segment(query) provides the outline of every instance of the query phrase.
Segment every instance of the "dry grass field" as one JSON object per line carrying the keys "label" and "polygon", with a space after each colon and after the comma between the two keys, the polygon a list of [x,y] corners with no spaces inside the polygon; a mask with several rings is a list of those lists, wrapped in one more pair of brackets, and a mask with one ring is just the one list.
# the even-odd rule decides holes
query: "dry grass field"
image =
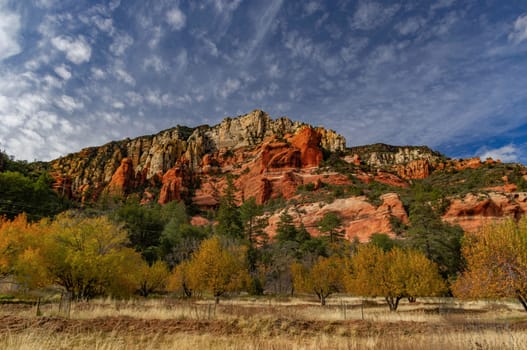
{"label": "dry grass field", "polygon": [[357,298],[335,297],[328,300],[329,304],[322,308],[315,300],[295,298],[239,298],[223,301],[218,305],[202,300],[159,299],[126,301],[97,300],[86,303],[72,303],[68,318],[58,313],[58,303],[46,303],[40,306],[40,316],[36,316],[36,306],[28,304],[0,304],[0,349],[102,349],[106,350],[125,349],[291,349],[527,349],[527,315],[515,302],[458,302],[451,299],[422,299],[415,303],[402,302],[397,312],[390,312],[381,299],[364,301]]}

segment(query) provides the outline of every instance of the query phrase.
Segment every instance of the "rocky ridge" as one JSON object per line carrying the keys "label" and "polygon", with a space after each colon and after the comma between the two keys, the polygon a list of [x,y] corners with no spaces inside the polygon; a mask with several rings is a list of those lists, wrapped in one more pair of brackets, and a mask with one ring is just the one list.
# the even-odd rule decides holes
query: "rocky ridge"
{"label": "rocky ridge", "polygon": [[[153,135],[111,142],[99,147],[90,147],[51,162],[52,173],[57,183],[63,184],[74,199],[86,198],[86,193],[90,193],[90,198],[97,198],[100,194],[123,195],[148,187],[161,187],[161,203],[181,197],[179,191],[185,187],[191,186],[195,176],[212,172],[229,171],[235,166],[246,160],[247,151],[264,144],[268,147],[261,150],[266,169],[289,167],[293,168],[317,166],[322,159],[322,149],[332,152],[344,150],[346,141],[343,137],[330,130],[315,128],[303,123],[292,121],[285,117],[273,120],[264,111],[256,110],[248,114],[235,118],[227,118],[214,127],[202,126],[191,128],[178,126]],[[278,152],[280,148],[288,152]]]}
{"label": "rocky ridge", "polygon": [[[121,197],[133,194],[138,195],[144,203],[156,201],[162,204],[175,200],[184,200],[202,210],[217,209],[221,195],[227,183],[226,174],[231,175],[237,190],[236,195],[239,203],[253,196],[261,205],[273,199],[291,201],[287,208],[298,223],[302,223],[312,235],[319,235],[316,224],[327,212],[334,211],[341,215],[346,238],[366,241],[373,232],[394,235],[391,223],[394,218],[404,224],[408,224],[408,214],[399,194],[390,191],[382,193],[372,200],[369,185],[382,184],[393,189],[408,189],[414,180],[424,180],[438,172],[452,173],[500,164],[489,159],[482,163],[479,159],[451,160],[425,146],[392,146],[383,144],[346,148],[346,139],[333,131],[298,122],[282,117],[274,120],[263,111],[257,110],[235,118],[227,118],[217,125],[210,127],[205,125],[192,128],[178,126],[153,135],[111,142],[103,146],[86,148],[79,152],[54,160],[50,164],[55,181],[54,188],[58,192],[80,202],[94,201],[104,195]],[[527,194],[517,191],[516,186],[504,178],[500,185],[486,188],[483,193],[473,192],[452,198],[442,217],[444,221],[460,225],[466,230],[477,230],[484,222],[511,217],[516,218],[527,213]],[[351,191],[349,195],[328,200],[317,196],[329,192],[332,188]],[[268,233],[272,236],[280,214],[280,210],[270,213]],[[347,164],[345,172],[339,171],[328,165],[330,159]],[[298,191],[308,187],[313,198],[307,200]],[[359,187],[366,188],[367,197],[356,193]],[[195,217],[193,223],[208,223],[204,218]]]}

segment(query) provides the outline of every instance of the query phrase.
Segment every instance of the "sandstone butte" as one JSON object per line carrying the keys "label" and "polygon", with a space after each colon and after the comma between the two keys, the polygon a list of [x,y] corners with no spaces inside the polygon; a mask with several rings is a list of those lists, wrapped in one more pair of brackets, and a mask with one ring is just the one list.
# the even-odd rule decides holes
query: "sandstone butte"
{"label": "sandstone butte", "polygon": [[[295,199],[299,185],[311,184],[315,190],[325,185],[353,185],[348,176],[320,167],[325,152],[347,152],[341,160],[357,166],[355,177],[366,184],[375,181],[393,186],[408,187],[411,180],[427,178],[434,169],[463,169],[480,167],[484,164],[477,158],[465,160],[447,160],[425,147],[395,147],[381,144],[345,149],[346,140],[333,131],[292,121],[284,117],[273,120],[264,111],[257,110],[236,118],[226,118],[219,125],[188,128],[179,126],[153,135],[113,142],[99,147],[92,147],[50,162],[55,180],[54,190],[81,202],[96,200],[102,193],[120,197],[137,192],[142,198],[142,204],[156,200],[161,204],[186,198],[202,209],[217,209],[220,196],[226,186],[226,174],[233,175],[238,203],[253,196],[260,204],[276,198]],[[346,238],[366,241],[373,232],[393,235],[390,219],[394,217],[408,224],[408,216],[398,195],[393,192],[381,196],[378,207],[362,196],[338,199],[331,203],[319,202],[302,204],[287,208],[297,224],[303,223],[311,235],[319,235],[316,222],[328,212],[338,212],[342,218]],[[500,220],[505,217],[517,217],[527,212],[527,194],[515,192],[515,188],[506,182],[503,187],[488,189],[494,191],[487,195],[471,195],[453,200],[443,217],[445,221],[460,225],[466,230],[473,231],[489,220]],[[270,213],[268,233],[273,236],[281,212]],[[198,225],[210,223],[205,218],[194,217],[192,223]],[[370,170],[360,170],[364,164]]]}

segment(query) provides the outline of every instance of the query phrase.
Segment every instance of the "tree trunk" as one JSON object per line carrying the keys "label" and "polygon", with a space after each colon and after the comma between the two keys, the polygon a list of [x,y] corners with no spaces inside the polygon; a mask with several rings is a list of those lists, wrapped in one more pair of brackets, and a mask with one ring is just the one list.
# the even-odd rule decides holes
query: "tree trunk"
{"label": "tree trunk", "polygon": [[396,311],[398,307],[399,301],[403,298],[399,296],[395,297],[387,296],[385,299],[389,307],[390,311]]}
{"label": "tree trunk", "polygon": [[189,288],[187,286],[184,282],[183,285],[183,290],[186,297],[189,298],[192,296],[192,290]]}
{"label": "tree trunk", "polygon": [[416,301],[416,297],[410,296],[407,298],[410,303],[415,303]]}
{"label": "tree trunk", "polygon": [[220,300],[220,296],[218,295],[216,295],[215,298],[215,304],[218,305]]}
{"label": "tree trunk", "polygon": [[326,297],[324,295],[320,295],[319,297],[321,305],[321,306],[325,306],[326,304]]}
{"label": "tree trunk", "polygon": [[524,308],[525,311],[527,311],[527,296],[526,294],[521,292],[522,291],[517,291],[517,297],[520,302]]}

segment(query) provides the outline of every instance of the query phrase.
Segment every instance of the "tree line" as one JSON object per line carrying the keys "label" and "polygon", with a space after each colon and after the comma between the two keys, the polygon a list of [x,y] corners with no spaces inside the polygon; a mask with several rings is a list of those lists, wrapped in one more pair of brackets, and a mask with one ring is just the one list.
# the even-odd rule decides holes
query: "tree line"
{"label": "tree line", "polygon": [[217,211],[208,213],[209,225],[195,226],[191,224],[191,208],[178,201],[162,206],[155,204],[141,204],[133,197],[113,205],[64,212],[52,218],[23,214],[4,216],[0,223],[0,276],[14,276],[23,288],[32,289],[55,285],[69,292],[77,299],[86,299],[106,295],[125,297],[168,291],[178,292],[185,296],[210,295],[217,301],[225,294],[244,291],[253,294],[313,293],[323,305],[332,294],[341,293],[384,298],[391,310],[396,310],[400,301],[405,298],[412,301],[421,296],[450,295],[473,298],[482,297],[517,297],[527,310],[526,238],[527,230],[525,220],[486,227],[477,234],[464,234],[460,228],[443,223],[427,191],[417,191],[408,205],[410,225],[392,222],[400,239],[394,239],[384,234],[373,234],[368,244],[343,239],[342,220],[337,212],[328,212],[316,223],[320,234],[317,238],[310,235],[300,219],[303,214],[299,206],[291,205],[282,210],[276,229],[276,234],[271,240],[264,231],[268,224],[266,207],[249,198],[240,205],[236,203],[233,180],[229,177]]}

